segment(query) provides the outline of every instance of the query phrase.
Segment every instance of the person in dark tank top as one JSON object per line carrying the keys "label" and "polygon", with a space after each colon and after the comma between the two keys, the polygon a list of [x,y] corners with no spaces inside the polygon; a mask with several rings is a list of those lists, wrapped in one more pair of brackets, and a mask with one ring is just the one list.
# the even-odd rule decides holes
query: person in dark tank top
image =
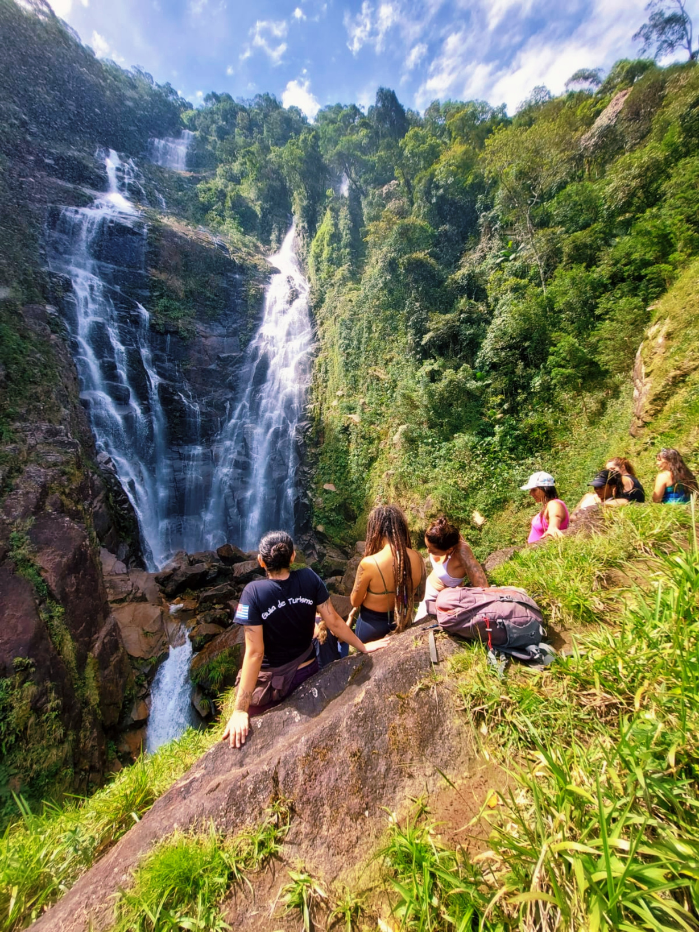
{"label": "person in dark tank top", "polygon": [[605,464],[605,469],[617,471],[621,477],[624,492],[623,497],[627,498],[629,502],[635,502],[641,504],[645,503],[645,492],[643,487],[636,475],[635,469],[630,461],[623,457],[614,457]]}

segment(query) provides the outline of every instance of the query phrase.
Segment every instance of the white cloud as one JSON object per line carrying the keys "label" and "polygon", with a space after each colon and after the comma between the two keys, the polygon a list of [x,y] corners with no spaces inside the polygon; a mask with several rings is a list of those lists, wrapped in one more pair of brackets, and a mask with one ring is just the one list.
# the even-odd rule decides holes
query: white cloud
{"label": "white cloud", "polygon": [[293,12],[293,17],[297,20],[306,20],[306,15],[300,7],[296,7]]}
{"label": "white cloud", "polygon": [[[570,19],[553,15],[546,17],[546,26],[530,34],[534,0],[480,0],[479,4],[469,7],[468,21],[458,22],[453,18],[450,33],[443,38],[440,50],[430,64],[427,76],[415,93],[415,105],[421,109],[437,98],[486,99],[495,105],[505,102],[511,113],[536,85],[545,85],[554,93],[562,93],[567,78],[580,67],[610,66],[616,59],[633,54],[631,36],[643,21],[646,0],[594,0],[588,5],[563,9],[572,16],[578,10],[585,12],[584,20],[575,28],[569,27]],[[503,46],[505,42],[514,55],[503,57]],[[543,15],[547,11],[539,3],[536,10]]]}
{"label": "white cloud", "polygon": [[189,4],[188,4],[190,12],[194,15],[201,15],[204,10],[208,4],[208,0],[189,0]]}
{"label": "white cloud", "polygon": [[427,52],[427,45],[424,43],[417,43],[411,50],[405,62],[405,71],[412,71],[423,59]]}
{"label": "white cloud", "polygon": [[125,63],[124,57],[120,55],[112,48],[107,40],[101,34],[94,30],[91,37],[90,44],[98,58],[107,58],[121,64]]}
{"label": "white cloud", "polygon": [[377,53],[383,51],[386,35],[391,28],[400,23],[402,14],[399,4],[394,2],[381,2],[375,12],[371,0],[364,0],[360,12],[353,18],[349,13],[345,13],[344,22],[348,37],[347,46],[355,56],[364,45],[371,45]]}
{"label": "white cloud", "polygon": [[288,25],[286,21],[258,20],[250,31],[251,42],[241,55],[241,60],[245,60],[251,56],[254,48],[259,48],[267,54],[274,66],[279,65],[288,46],[284,40],[288,31]]}
{"label": "white cloud", "polygon": [[[51,0],[51,6],[55,14],[60,18],[65,19],[71,11],[73,4],[73,0]],[[89,0],[79,0],[79,1],[83,7],[89,7]]]}
{"label": "white cloud", "polygon": [[288,82],[282,94],[282,103],[285,108],[296,106],[312,120],[314,119],[320,108],[320,104],[317,99],[310,91],[310,82],[308,79],[304,80],[292,80]]}
{"label": "white cloud", "polygon": [[231,76],[235,73],[235,68],[231,65],[229,65],[226,69],[226,75]]}

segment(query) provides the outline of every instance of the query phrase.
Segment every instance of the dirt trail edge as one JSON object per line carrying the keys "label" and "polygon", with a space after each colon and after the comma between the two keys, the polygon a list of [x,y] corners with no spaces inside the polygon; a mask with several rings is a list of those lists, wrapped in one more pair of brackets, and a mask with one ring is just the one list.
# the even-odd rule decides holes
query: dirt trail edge
{"label": "dirt trail edge", "polygon": [[[258,821],[275,791],[294,801],[294,815],[287,848],[315,875],[332,882],[369,854],[386,825],[386,809],[403,812],[411,797],[444,785],[437,768],[456,778],[473,756],[469,727],[456,710],[462,701],[446,684],[433,685],[426,628],[414,628],[392,637],[388,648],[371,656],[358,655],[330,665],[303,685],[288,702],[254,722],[251,736],[243,750],[235,751],[220,743],[207,752],[152,808],[53,908],[30,927],[36,931],[107,930],[113,921],[114,893],[130,884],[130,873],[149,849],[173,831],[213,823],[221,830],[232,834]],[[438,639],[439,658],[444,660],[456,648],[447,638]]]}

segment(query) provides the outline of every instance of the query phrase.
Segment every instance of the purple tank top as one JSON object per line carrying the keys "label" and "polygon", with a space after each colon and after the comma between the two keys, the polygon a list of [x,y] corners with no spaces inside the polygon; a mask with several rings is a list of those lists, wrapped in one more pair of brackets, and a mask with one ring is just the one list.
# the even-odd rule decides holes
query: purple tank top
{"label": "purple tank top", "polygon": [[[531,523],[531,529],[527,543],[535,542],[541,539],[548,528],[548,522],[544,514],[540,512],[535,515]],[[567,529],[569,525],[569,515],[567,507],[561,499],[550,500],[555,501],[563,505],[565,512],[565,516],[560,526],[561,531]]]}

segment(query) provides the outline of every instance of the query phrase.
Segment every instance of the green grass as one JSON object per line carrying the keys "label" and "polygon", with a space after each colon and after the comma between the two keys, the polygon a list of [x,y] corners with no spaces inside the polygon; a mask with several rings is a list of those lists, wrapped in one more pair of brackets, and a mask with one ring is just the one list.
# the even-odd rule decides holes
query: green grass
{"label": "green grass", "polygon": [[608,620],[609,612],[620,609],[629,584],[646,575],[655,554],[665,553],[686,543],[691,523],[690,515],[684,507],[676,509],[654,505],[635,505],[617,509],[608,509],[602,513],[603,523],[598,532],[587,535],[582,534],[518,552],[513,558],[491,573],[491,581],[497,585],[510,585],[522,587],[538,602],[551,622],[571,626]]}
{"label": "green grass", "polygon": [[285,800],[279,799],[272,802],[263,823],[229,839],[212,828],[206,834],[184,833],[178,832],[162,841],[144,860],[135,872],[133,887],[120,895],[114,932],[168,932],[181,929],[214,932],[229,928],[221,914],[221,904],[231,887],[245,879],[245,874],[259,869],[279,853],[280,846],[288,831],[291,815],[290,804]]}
{"label": "green grass", "polygon": [[301,919],[304,932],[313,932],[315,927],[314,916],[320,907],[326,906],[328,902],[328,895],[321,883],[303,869],[294,871],[289,870],[290,881],[282,890],[284,908],[285,912],[298,913]]}
{"label": "green grass", "polygon": [[45,804],[41,813],[33,813],[21,800],[22,817],[8,826],[0,841],[0,931],[7,932],[23,928],[59,899],[92,864],[131,827],[176,780],[219,738],[223,725],[205,732],[188,731],[180,738],[161,748],[153,755],[140,757],[134,764],[117,775],[112,782],[87,799],[72,799],[60,805]]}
{"label": "green grass", "polygon": [[690,549],[657,555],[644,583],[631,591],[617,627],[582,630],[574,654],[535,677],[514,668],[503,682],[486,667],[483,651],[466,648],[452,664],[451,674],[460,689],[468,716],[487,734],[488,747],[511,766],[516,786],[500,800],[488,851],[469,864],[461,853],[444,851],[434,840],[427,825],[413,821],[394,826],[384,855],[393,885],[392,906],[401,930],[540,930],[544,932],[699,929],[699,757],[696,740],[699,721],[699,556],[694,534]]}
{"label": "green grass", "polygon": [[478,873],[463,862],[458,853],[450,850],[439,842],[433,827],[422,818],[426,811],[418,804],[417,811],[402,824],[392,822],[387,843],[379,853],[392,893],[392,913],[399,923],[399,929],[415,932],[454,930],[461,932],[477,928],[479,916],[487,906],[487,898],[479,881]]}

